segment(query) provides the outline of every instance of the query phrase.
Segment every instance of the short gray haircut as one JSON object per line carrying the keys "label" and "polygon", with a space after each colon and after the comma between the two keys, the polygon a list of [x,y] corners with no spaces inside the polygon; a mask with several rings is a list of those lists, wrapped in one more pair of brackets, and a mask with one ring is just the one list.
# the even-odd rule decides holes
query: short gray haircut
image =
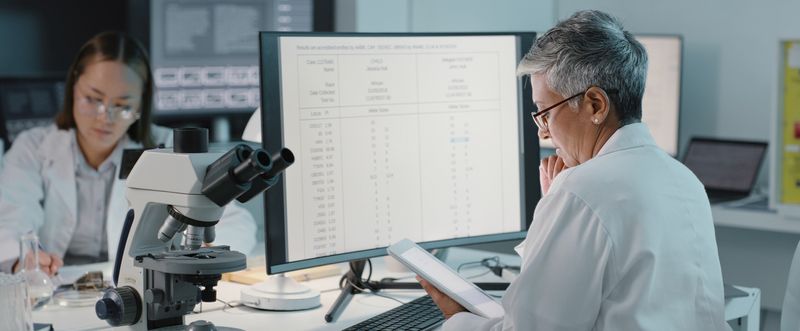
{"label": "short gray haircut", "polygon": [[[549,87],[564,97],[575,95],[593,86],[600,87],[607,92],[622,125],[641,121],[642,114],[642,98],[644,93],[648,62],[645,48],[613,17],[601,11],[588,10],[577,12],[567,19],[560,22],[536,40],[534,44],[519,64],[517,70],[517,75],[541,75],[545,77]],[[577,107],[578,99],[569,101],[572,107]]]}

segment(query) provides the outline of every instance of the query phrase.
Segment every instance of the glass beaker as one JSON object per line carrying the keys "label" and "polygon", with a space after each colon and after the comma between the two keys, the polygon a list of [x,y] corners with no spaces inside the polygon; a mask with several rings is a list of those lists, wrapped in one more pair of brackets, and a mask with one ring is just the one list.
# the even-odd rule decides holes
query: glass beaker
{"label": "glass beaker", "polygon": [[49,275],[40,269],[39,260],[39,240],[37,235],[33,232],[29,232],[21,237],[20,244],[21,245],[19,262],[21,266],[18,273],[24,277],[27,286],[29,298],[31,302],[31,306],[34,310],[40,308],[50,301],[54,290],[54,284]]}
{"label": "glass beaker", "polygon": [[33,325],[31,311],[28,299],[27,289],[25,283],[24,277],[20,275],[11,275],[0,272],[0,330],[20,330],[31,331]]}

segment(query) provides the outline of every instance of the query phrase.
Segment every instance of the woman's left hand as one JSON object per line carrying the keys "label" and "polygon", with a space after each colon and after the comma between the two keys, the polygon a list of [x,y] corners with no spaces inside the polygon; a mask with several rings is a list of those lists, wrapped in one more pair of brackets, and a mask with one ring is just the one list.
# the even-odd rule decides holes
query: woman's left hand
{"label": "woman's left hand", "polygon": [[556,155],[551,155],[541,160],[539,169],[540,173],[540,183],[542,194],[543,195],[547,194],[552,183],[556,176],[567,167],[562,158]]}

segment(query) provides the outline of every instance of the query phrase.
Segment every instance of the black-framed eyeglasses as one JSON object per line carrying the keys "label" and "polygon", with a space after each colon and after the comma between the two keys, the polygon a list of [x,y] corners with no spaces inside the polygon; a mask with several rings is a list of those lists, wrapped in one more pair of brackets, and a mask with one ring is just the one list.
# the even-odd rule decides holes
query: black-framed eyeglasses
{"label": "black-framed eyeglasses", "polygon": [[531,112],[531,115],[536,125],[542,130],[548,130],[549,125],[547,120],[547,116],[541,116],[549,111],[577,97],[585,94],[588,90],[588,89],[584,91],[564,99],[561,101],[551,106],[539,111],[535,112]]}
{"label": "black-framed eyeglasses", "polygon": [[[579,96],[581,96],[588,92],[591,87],[597,87],[595,86],[591,86],[583,91],[567,98],[555,104],[540,111],[530,113],[535,123],[540,129],[545,131],[549,129],[549,124],[547,118],[547,116],[543,116],[545,113]],[[609,89],[604,91],[608,94],[613,94],[618,93],[618,89]]]}

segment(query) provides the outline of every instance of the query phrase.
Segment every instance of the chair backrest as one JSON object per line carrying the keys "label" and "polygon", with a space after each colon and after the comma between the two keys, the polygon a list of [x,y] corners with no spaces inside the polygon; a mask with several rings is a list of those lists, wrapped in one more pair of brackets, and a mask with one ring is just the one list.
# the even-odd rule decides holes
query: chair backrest
{"label": "chair backrest", "polygon": [[800,331],[800,244],[798,244],[790,268],[782,310],[781,319],[781,331]]}

